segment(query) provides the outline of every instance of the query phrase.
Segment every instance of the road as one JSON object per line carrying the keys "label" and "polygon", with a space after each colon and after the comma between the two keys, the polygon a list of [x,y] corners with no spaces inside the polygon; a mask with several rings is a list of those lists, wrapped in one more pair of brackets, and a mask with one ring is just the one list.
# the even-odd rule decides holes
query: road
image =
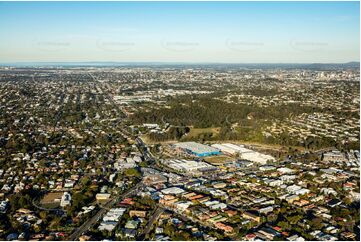
{"label": "road", "polygon": [[[129,190],[118,197],[114,198],[106,203],[94,216],[85,222],[70,235],[68,239],[72,241],[77,240],[80,236],[93,227],[106,212],[117,203],[132,194],[139,191],[139,189],[143,186],[142,181]],[[160,206],[159,205],[150,218],[143,232],[140,234],[139,239],[144,240],[146,234],[148,234],[152,228],[153,224],[158,220],[160,216],[166,209],[166,208]],[[154,164],[155,159],[142,139],[138,137],[135,138],[137,145],[145,160]],[[149,166],[152,167],[152,165]]]}
{"label": "road", "polygon": [[138,137],[134,140],[136,140],[138,147],[139,150],[142,154],[145,160],[146,161],[151,162],[151,163],[155,161],[154,157],[153,156],[150,152],[148,148],[141,138],[139,137]]}
{"label": "road", "polygon": [[188,216],[185,214],[181,213],[175,209],[171,208],[164,205],[159,204],[159,206],[166,210],[172,211],[175,214],[185,222],[190,221],[193,223],[198,224],[198,227],[199,225],[201,229],[206,230],[206,229],[210,229],[214,230],[214,228],[211,224],[207,223],[207,221],[204,222],[200,220],[190,216]]}
{"label": "road", "polygon": [[[105,213],[118,202],[122,200],[135,192],[138,192],[141,187],[143,186],[142,182],[140,182],[129,190],[121,195],[121,196],[114,198],[109,201],[91,218],[85,222],[79,227],[69,236],[68,240],[72,240],[72,241],[76,240],[84,233],[94,226]],[[140,138],[136,138],[139,150],[141,151],[146,161],[154,161],[154,158],[150,155],[147,147],[144,143]],[[123,132],[127,130],[123,129],[122,129]]]}
{"label": "road", "polygon": [[107,202],[94,216],[85,222],[79,227],[69,236],[68,240],[73,241],[78,240],[78,239],[83,233],[87,231],[95,225],[102,216],[112,207],[121,200],[122,200],[132,194],[139,191],[139,190],[143,185],[141,182],[136,185],[118,197],[116,197]]}
{"label": "road", "polygon": [[326,147],[328,148],[323,148],[318,150],[312,151],[314,153],[321,154],[332,150],[336,148],[332,147]]}
{"label": "road", "polygon": [[158,206],[157,208],[149,219],[147,224],[145,228],[141,234],[139,235],[138,240],[144,240],[146,235],[150,232],[154,223],[158,220],[160,216],[165,210],[164,208]]}
{"label": "road", "polygon": [[[79,227],[69,236],[68,240],[72,240],[72,241],[76,240],[84,233],[94,226],[105,213],[118,202],[122,200],[135,192],[136,192],[140,191],[138,190],[144,185],[140,182],[129,190],[121,195],[121,196],[114,198],[106,203],[94,216],[85,222]],[[141,151],[146,161],[154,161],[154,159],[151,154],[149,154],[148,148],[140,138],[136,138],[139,150]],[[158,208],[153,215],[149,222],[154,221],[159,218],[160,214],[165,210],[161,207],[159,211]],[[152,223],[150,224],[148,222],[145,232],[149,229],[148,233],[149,233]],[[148,229],[148,224],[149,224],[149,228]]]}
{"label": "road", "polygon": [[56,214],[61,215],[65,214],[65,211],[62,209],[58,209],[54,208],[54,209],[42,207],[36,203],[36,199],[35,197],[32,201],[32,205],[37,208],[37,209],[51,212],[55,212]]}
{"label": "road", "polygon": [[[84,223],[78,228],[69,236],[69,240],[77,240],[83,233],[87,231],[95,225],[102,216],[115,204],[133,193],[138,191],[143,184],[139,182],[138,184],[120,196],[111,200],[104,205],[92,218],[88,220]],[[158,220],[160,215],[168,208],[158,205],[157,209],[154,212],[150,218],[145,228],[138,238],[140,240],[144,240],[145,236],[149,233],[153,226],[154,222]],[[135,140],[139,150],[142,154],[145,160],[151,163],[150,167],[157,168],[156,166],[154,157],[149,150],[147,146],[140,137],[136,137]],[[195,223],[197,223],[204,227],[213,227],[198,220],[173,211],[185,221],[190,220]],[[314,152],[321,153],[330,149],[328,148],[324,149],[318,150]],[[233,206],[228,206],[234,209],[238,210],[240,209]],[[121,130],[126,131],[125,128]]]}

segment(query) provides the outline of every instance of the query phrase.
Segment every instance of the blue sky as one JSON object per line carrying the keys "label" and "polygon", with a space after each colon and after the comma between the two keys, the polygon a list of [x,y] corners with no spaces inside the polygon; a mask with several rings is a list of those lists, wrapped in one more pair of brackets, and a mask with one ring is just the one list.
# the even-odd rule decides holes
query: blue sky
{"label": "blue sky", "polygon": [[159,62],[213,62],[236,63],[294,63],[359,61],[360,45],[359,2],[0,2],[0,62],[63,61],[84,61]]}

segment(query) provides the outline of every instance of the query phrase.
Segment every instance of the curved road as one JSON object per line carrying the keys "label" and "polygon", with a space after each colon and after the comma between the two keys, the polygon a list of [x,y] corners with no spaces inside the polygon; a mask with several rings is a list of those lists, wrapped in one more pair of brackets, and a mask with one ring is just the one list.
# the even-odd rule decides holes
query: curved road
{"label": "curved road", "polygon": [[66,212],[63,209],[49,208],[42,207],[38,205],[35,201],[36,200],[35,197],[32,201],[32,205],[37,208],[37,209],[46,211],[53,212],[60,214],[64,214]]}

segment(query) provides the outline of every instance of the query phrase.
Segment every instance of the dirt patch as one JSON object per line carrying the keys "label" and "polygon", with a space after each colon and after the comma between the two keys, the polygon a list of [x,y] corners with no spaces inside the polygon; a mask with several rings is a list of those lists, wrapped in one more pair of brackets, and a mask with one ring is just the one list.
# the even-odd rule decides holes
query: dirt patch
{"label": "dirt patch", "polygon": [[[63,194],[63,192],[50,192],[52,193],[48,193],[41,199],[40,204],[44,205],[58,203],[60,202],[61,198]],[[56,201],[57,198],[59,201]]]}
{"label": "dirt patch", "polygon": [[234,160],[234,158],[228,156],[222,155],[218,155],[220,156],[212,156],[204,158],[205,161],[213,165],[221,165],[228,161]]}

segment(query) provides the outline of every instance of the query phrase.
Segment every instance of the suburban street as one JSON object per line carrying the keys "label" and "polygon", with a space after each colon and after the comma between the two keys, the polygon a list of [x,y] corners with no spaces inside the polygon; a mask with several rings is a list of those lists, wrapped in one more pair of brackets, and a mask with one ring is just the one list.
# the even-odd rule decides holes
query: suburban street
{"label": "suburban street", "polygon": [[145,228],[141,234],[139,235],[138,239],[140,240],[144,240],[146,235],[150,232],[154,223],[158,220],[160,216],[165,210],[166,209],[158,206],[152,215],[149,219],[149,220]]}
{"label": "suburban street", "polygon": [[122,200],[130,195],[138,192],[140,190],[139,189],[144,185],[140,182],[133,187],[129,190],[124,193],[120,196],[114,198],[109,201],[91,218],[84,223],[69,236],[68,240],[73,241],[78,239],[83,233],[87,231],[94,226],[99,219],[115,204],[121,200]]}

